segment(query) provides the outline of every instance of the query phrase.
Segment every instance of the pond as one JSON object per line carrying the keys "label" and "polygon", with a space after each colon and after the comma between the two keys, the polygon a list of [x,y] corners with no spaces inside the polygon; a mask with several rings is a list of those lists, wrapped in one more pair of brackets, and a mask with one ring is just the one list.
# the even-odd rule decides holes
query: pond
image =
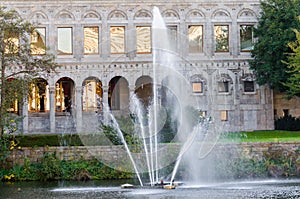
{"label": "pond", "polygon": [[195,184],[186,183],[171,190],[167,190],[159,188],[151,188],[147,187],[130,189],[122,189],[119,185],[126,183],[134,183],[136,182],[124,181],[99,181],[77,182],[27,182],[1,183],[0,192],[0,199],[32,199],[36,198],[59,199],[72,199],[78,198],[82,199],[89,198],[99,198],[122,199],[130,198],[137,199],[174,199],[185,198],[189,199],[208,198],[220,198],[224,199],[239,198],[278,198],[300,198],[300,179],[294,179],[292,180],[268,180],[246,181],[238,181],[195,185]]}

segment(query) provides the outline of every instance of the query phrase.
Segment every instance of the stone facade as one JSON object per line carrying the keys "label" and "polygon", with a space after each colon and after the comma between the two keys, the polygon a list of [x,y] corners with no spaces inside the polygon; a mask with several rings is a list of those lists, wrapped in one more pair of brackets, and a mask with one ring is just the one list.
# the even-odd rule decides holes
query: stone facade
{"label": "stone facade", "polygon": [[[190,93],[199,103],[194,107],[204,111],[213,118],[215,123],[225,125],[228,131],[240,131],[266,129],[274,129],[273,104],[273,91],[264,86],[260,86],[255,83],[255,78],[249,69],[250,51],[241,51],[240,36],[240,25],[257,25],[260,9],[259,0],[225,0],[221,1],[199,0],[172,1],[164,2],[156,0],[138,1],[129,0],[125,1],[99,1],[93,0],[51,1],[13,0],[11,1],[1,1],[0,5],[15,9],[23,18],[30,21],[40,27],[46,28],[45,40],[50,49],[48,53],[52,53],[56,56],[56,60],[61,66],[56,74],[40,77],[47,81],[49,91],[49,110],[45,112],[34,112],[28,109],[28,100],[24,105],[22,113],[25,117],[23,124],[23,133],[34,133],[49,132],[54,133],[67,132],[86,132],[97,131],[98,120],[94,110],[90,111],[84,110],[83,103],[84,81],[91,77],[99,79],[102,85],[102,94],[103,104],[112,103],[113,98],[109,92],[112,80],[116,77],[122,77],[125,83],[121,86],[118,95],[118,106],[114,111],[121,112],[128,107],[129,97],[137,91],[140,79],[146,82],[147,78],[153,79],[152,53],[137,53],[136,44],[136,26],[151,26],[153,5],[160,9],[167,25],[175,27],[177,37],[175,53],[183,60],[178,63],[184,73],[184,78],[192,84],[193,78],[198,77],[202,83],[204,89],[199,93]],[[70,96],[72,101],[72,113],[57,111],[56,102],[56,84],[62,77],[71,82]],[[85,41],[83,28],[87,26],[99,27],[99,52],[95,54],[85,54],[83,47]],[[113,25],[125,27],[125,52],[120,54],[112,54],[110,50],[110,29]],[[203,51],[199,53],[190,53],[187,39],[188,27],[193,25],[199,25],[203,27]],[[58,31],[60,27],[72,27],[72,53],[67,55],[59,55],[58,50]],[[229,27],[228,46],[228,51],[222,52],[215,52],[214,25],[224,25]],[[224,81],[224,77],[230,86],[225,93],[218,92],[218,82]],[[254,87],[251,92],[245,91],[245,82],[254,81]],[[222,111],[226,111],[226,120],[221,118]]]}

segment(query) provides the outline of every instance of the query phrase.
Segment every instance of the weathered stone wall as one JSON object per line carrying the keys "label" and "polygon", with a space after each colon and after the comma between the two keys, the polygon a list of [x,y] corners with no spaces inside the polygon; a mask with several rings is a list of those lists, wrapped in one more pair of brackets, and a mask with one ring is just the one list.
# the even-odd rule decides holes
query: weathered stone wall
{"label": "weathered stone wall", "polygon": [[274,92],[274,96],[273,97],[274,101],[275,119],[284,116],[284,110],[287,110],[288,114],[293,116],[295,117],[299,117],[300,115],[300,102],[299,97],[294,96],[293,98],[288,100],[284,94],[282,93]]}
{"label": "weathered stone wall", "polygon": [[[30,148],[32,147],[25,148],[25,147],[20,150],[16,149],[9,152],[5,165],[1,165],[10,169],[15,164],[23,165],[25,157],[29,159],[31,163],[40,162],[46,153],[56,153],[57,158],[64,160],[70,161],[85,160],[91,160],[96,158],[100,161],[102,161],[108,164],[117,164],[121,163],[125,161],[130,162],[126,153],[124,146],[77,146],[75,147],[40,147]],[[271,151],[300,151],[300,142],[282,142],[278,143],[250,143],[228,144],[217,144],[212,152],[225,151],[236,156],[242,155],[246,158],[252,158],[260,161],[263,157],[264,152]],[[180,148],[180,144],[169,144],[165,145],[163,153],[168,157],[175,160],[174,157],[178,152]],[[239,157],[230,157],[233,159]]]}

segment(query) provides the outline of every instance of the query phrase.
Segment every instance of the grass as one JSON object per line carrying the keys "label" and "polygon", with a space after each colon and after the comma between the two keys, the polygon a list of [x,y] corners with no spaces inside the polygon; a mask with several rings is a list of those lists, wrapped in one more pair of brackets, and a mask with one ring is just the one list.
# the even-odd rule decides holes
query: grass
{"label": "grass", "polygon": [[272,130],[266,131],[268,130],[261,131],[241,132],[232,132],[224,134],[225,135],[221,138],[226,142],[277,142],[296,141],[300,141],[300,131],[290,131],[276,130]]}
{"label": "grass", "polygon": [[[87,144],[90,145],[110,145],[105,138],[105,135],[101,134],[88,134],[80,136],[76,134],[70,135],[65,135],[63,136],[55,134],[47,134],[41,135],[27,135],[15,136],[19,144],[18,146],[25,147],[51,146],[61,146],[63,141],[69,146],[83,146]],[[300,141],[300,131],[292,131],[272,130],[267,131],[262,131],[240,132],[231,132],[223,134],[221,138],[222,143],[223,142],[277,142],[296,141]]]}
{"label": "grass", "polygon": [[79,136],[78,134],[67,134],[63,135],[57,134],[38,134],[34,135],[20,135],[16,136],[16,139],[19,144],[18,145],[18,146],[25,147],[30,147],[57,146],[61,146],[65,145],[70,146],[83,146],[88,144],[93,146],[96,145],[108,145],[107,139],[105,139],[105,135],[101,134],[84,134]]}

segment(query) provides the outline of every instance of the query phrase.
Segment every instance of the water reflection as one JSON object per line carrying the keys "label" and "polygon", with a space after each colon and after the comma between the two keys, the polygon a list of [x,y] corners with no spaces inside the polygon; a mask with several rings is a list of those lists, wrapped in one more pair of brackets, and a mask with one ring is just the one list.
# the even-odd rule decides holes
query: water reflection
{"label": "water reflection", "polygon": [[67,199],[78,198],[82,199],[89,198],[96,198],[125,199],[129,198],[138,199],[176,199],[185,198],[189,199],[208,198],[220,198],[224,199],[241,198],[249,199],[256,198],[300,198],[300,179],[295,180],[274,180],[252,181],[248,181],[228,182],[194,185],[187,183],[184,185],[178,187],[174,190],[167,190],[156,188],[121,189],[119,185],[126,183],[131,183],[138,184],[138,182],[122,181],[100,181],[78,182],[29,182],[7,183],[2,183],[0,187],[0,198],[10,199],[32,199],[36,198]]}

